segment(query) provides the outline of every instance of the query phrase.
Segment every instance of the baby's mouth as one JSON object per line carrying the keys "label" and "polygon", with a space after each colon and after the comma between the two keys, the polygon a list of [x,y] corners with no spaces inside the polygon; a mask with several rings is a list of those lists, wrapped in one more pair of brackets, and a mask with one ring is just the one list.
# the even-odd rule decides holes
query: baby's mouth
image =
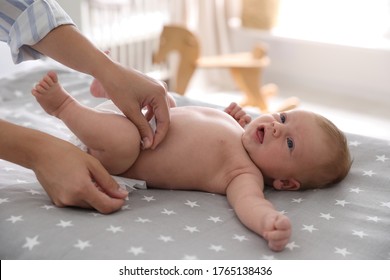
{"label": "baby's mouth", "polygon": [[257,133],[256,133],[260,143],[261,144],[263,143],[264,139],[265,132],[264,127],[260,127],[259,129],[258,127]]}

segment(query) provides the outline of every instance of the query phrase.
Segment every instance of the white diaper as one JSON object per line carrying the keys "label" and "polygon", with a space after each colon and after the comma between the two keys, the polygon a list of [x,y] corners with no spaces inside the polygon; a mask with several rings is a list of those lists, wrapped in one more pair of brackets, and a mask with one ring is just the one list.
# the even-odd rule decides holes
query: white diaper
{"label": "white diaper", "polygon": [[[124,116],[125,116],[121,110],[110,100],[108,100],[96,106],[95,109],[101,112],[105,112],[117,114]],[[156,129],[156,120],[154,116],[149,122],[150,125],[154,133],[155,133]]]}
{"label": "white diaper", "polygon": [[121,188],[126,189],[130,194],[133,190],[140,189],[147,189],[147,186],[145,181],[133,179],[117,176],[112,176]]}
{"label": "white diaper", "polygon": [[76,135],[72,134],[71,134],[69,139],[67,140],[71,143],[77,147],[81,150],[85,152],[88,152],[88,148],[87,147]]}

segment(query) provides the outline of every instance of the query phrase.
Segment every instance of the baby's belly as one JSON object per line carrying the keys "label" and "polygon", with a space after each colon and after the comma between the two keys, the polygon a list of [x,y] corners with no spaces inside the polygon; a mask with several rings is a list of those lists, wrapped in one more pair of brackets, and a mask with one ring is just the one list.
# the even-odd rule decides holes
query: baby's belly
{"label": "baby's belly", "polygon": [[186,189],[208,191],[218,193],[224,193],[227,183],[227,174],[237,157],[237,155],[246,154],[241,143],[242,128],[234,122],[225,119],[225,113],[217,114],[211,119],[203,114],[196,111],[190,114],[171,114],[171,125],[168,134],[163,142],[154,150],[150,150],[142,151],[139,157],[134,164],[123,176],[138,179],[145,180],[149,187],[175,189]]}
{"label": "baby's belly", "polygon": [[[171,151],[163,149],[158,149],[154,151],[143,151],[135,163],[125,174],[126,177],[138,179],[146,181],[148,186],[153,188],[176,189],[196,190],[223,193],[226,186],[225,173],[227,159],[224,154],[216,151],[222,151],[221,147],[214,147],[217,150],[209,149],[214,144],[210,143],[208,148],[208,152],[201,152],[205,150],[203,145],[199,146],[183,143]],[[183,148],[185,146],[194,148]]]}

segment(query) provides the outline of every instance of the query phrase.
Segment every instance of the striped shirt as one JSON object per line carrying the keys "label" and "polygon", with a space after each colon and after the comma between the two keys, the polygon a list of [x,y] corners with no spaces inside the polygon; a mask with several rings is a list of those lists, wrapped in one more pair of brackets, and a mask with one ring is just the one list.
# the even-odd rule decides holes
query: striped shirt
{"label": "striped shirt", "polygon": [[0,41],[7,42],[11,50],[14,63],[19,63],[26,60],[35,59],[42,57],[40,53],[29,47],[36,44],[52,30],[60,25],[69,24],[74,24],[70,17],[59,5],[56,1],[52,0],[0,0]]}

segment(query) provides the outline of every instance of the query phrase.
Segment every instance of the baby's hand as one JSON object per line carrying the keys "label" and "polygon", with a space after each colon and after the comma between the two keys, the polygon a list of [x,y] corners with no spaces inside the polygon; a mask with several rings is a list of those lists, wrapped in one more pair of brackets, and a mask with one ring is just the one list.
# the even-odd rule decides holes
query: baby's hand
{"label": "baby's hand", "polygon": [[263,236],[268,242],[269,248],[275,251],[282,251],[287,244],[291,235],[291,224],[289,219],[285,216],[277,212],[270,214],[265,217],[264,226],[264,231]]}
{"label": "baby's hand", "polygon": [[243,128],[251,121],[251,117],[237,104],[233,102],[233,103],[230,104],[224,111],[233,117]]}

